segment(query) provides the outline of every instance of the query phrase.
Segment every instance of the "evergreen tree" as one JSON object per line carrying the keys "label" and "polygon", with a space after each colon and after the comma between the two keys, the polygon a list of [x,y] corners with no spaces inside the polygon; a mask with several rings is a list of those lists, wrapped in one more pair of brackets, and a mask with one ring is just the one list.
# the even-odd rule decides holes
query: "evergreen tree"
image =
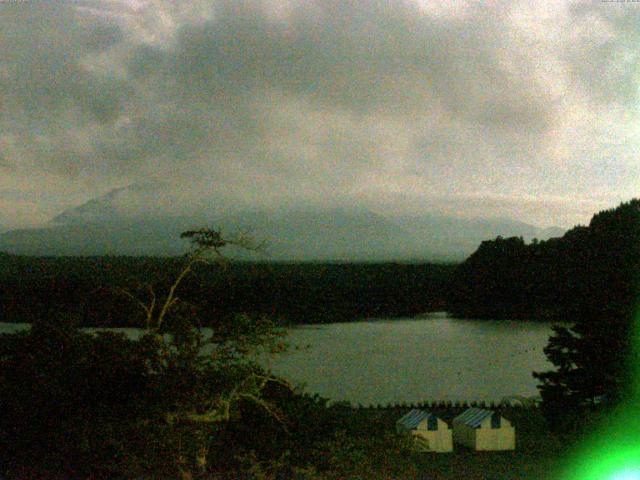
{"label": "evergreen tree", "polygon": [[572,327],[556,326],[545,352],[556,370],[533,374],[542,382],[539,386],[548,418],[554,422],[570,411],[579,412],[602,401],[616,402],[624,395],[631,382],[630,354],[634,308],[637,301],[640,269],[640,200],[636,199],[609,210],[596,214],[587,228],[574,229],[565,236],[563,261],[568,292],[572,297],[565,299],[565,312],[571,314]]}

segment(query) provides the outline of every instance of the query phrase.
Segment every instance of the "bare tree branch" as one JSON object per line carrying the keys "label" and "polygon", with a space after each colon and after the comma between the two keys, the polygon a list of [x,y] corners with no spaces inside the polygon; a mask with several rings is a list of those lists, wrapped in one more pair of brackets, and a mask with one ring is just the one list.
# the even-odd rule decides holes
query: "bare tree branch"
{"label": "bare tree branch", "polygon": [[144,310],[147,315],[148,316],[149,316],[151,311],[150,307],[149,307],[137,297],[127,290],[121,287],[117,287],[115,288],[116,292],[120,293],[126,296],[132,300],[136,303]]}

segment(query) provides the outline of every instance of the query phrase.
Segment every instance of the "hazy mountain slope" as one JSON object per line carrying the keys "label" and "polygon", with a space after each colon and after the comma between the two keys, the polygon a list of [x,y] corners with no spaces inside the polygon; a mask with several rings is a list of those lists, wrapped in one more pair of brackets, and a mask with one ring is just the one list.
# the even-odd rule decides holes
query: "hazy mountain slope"
{"label": "hazy mountain slope", "polygon": [[255,236],[266,241],[268,246],[265,259],[282,260],[461,260],[474,251],[482,240],[503,236],[523,236],[527,241],[535,237],[542,239],[562,234],[561,230],[540,229],[524,223],[509,220],[471,219],[431,215],[415,216],[383,216],[362,208],[308,209],[291,209],[273,212],[258,210],[250,210],[226,216],[201,215],[175,216],[148,215],[144,217],[127,215],[120,212],[115,201],[119,191],[114,192],[64,212],[53,219],[47,228],[14,230],[0,234],[0,251],[37,255],[91,255],[114,254],[145,255],[174,255],[184,252],[189,245],[178,237],[183,230],[213,225],[229,235],[248,230]]}

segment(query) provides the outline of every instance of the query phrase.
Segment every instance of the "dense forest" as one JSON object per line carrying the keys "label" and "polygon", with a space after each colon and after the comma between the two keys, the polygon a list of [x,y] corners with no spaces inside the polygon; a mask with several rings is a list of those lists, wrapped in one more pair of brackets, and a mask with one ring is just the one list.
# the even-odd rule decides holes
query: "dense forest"
{"label": "dense forest", "polygon": [[597,213],[587,226],[575,227],[560,238],[526,244],[519,238],[498,239],[485,242],[455,272],[448,304],[456,315],[480,318],[514,318],[556,320],[570,325],[556,325],[544,353],[555,368],[546,372],[535,372],[547,417],[551,423],[564,429],[577,427],[584,423],[584,416],[601,404],[615,405],[632,398],[638,381],[634,376],[640,356],[633,348],[634,312],[639,308],[640,290],[640,199],[634,199],[615,208]]}
{"label": "dense forest", "polygon": [[[446,264],[358,263],[354,264],[230,262],[224,265],[197,265],[197,275],[185,280],[179,291],[180,299],[200,305],[199,322],[206,325],[237,313],[244,313],[254,316],[265,315],[286,323],[314,323],[348,321],[365,318],[410,316],[436,310],[443,310],[447,287],[455,266]],[[149,284],[158,292],[167,287],[181,265],[183,258],[135,257],[32,257],[0,255],[0,320],[10,322],[29,322],[51,312],[63,312],[76,317],[82,326],[140,326],[143,312],[123,289],[141,299],[147,299]]]}
{"label": "dense forest", "polygon": [[485,242],[455,271],[448,300],[448,307],[455,316],[494,319],[532,319],[571,322],[578,318],[598,321],[604,308],[628,318],[634,303],[640,269],[640,200],[632,200],[614,209],[603,211],[594,215],[588,226],[578,226],[570,230],[562,237],[526,244],[522,238],[498,238]]}

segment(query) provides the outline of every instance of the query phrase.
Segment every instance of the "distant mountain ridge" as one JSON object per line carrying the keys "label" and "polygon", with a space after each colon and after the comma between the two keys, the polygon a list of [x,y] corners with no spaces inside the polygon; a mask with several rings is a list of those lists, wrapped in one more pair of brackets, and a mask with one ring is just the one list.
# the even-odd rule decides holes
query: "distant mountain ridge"
{"label": "distant mountain ridge", "polygon": [[430,215],[411,216],[407,215],[383,215],[364,208],[293,208],[275,211],[253,209],[227,215],[163,215],[159,214],[135,215],[122,213],[117,204],[118,196],[126,189],[118,189],[57,215],[45,228],[12,230],[0,234],[0,251],[31,255],[177,255],[185,252],[189,245],[178,237],[182,231],[206,226],[221,228],[226,235],[248,230],[255,236],[268,242],[267,254],[256,258],[267,260],[288,261],[456,261],[464,259],[476,249],[481,241],[501,236],[521,236],[528,241],[534,238],[543,239],[564,234],[560,228],[542,229],[525,223],[504,219],[467,219],[450,216]]}
{"label": "distant mountain ridge", "polygon": [[92,223],[104,223],[109,220],[111,221],[120,219],[120,215],[114,202],[119,193],[127,191],[127,187],[122,187],[110,191],[106,194],[91,200],[79,206],[68,209],[53,218],[49,223],[53,225],[62,225]]}

